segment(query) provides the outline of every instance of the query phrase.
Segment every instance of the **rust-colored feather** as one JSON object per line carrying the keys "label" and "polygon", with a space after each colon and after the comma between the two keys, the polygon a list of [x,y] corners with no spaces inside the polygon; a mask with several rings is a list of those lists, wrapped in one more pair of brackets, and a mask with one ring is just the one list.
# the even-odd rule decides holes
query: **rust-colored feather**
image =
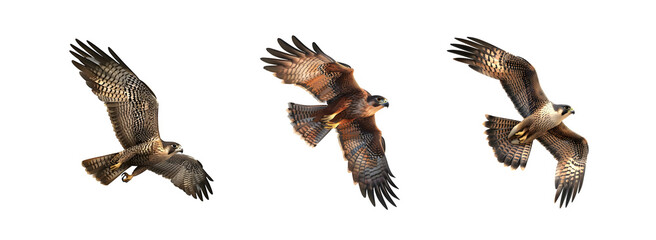
{"label": "rust-colored feather", "polygon": [[338,126],[337,129],[344,155],[348,162],[348,170],[352,173],[354,182],[359,184],[363,197],[369,196],[370,201],[375,205],[374,194],[385,208],[387,207],[383,197],[392,205],[396,206],[391,196],[398,199],[390,186],[397,188],[391,179],[393,175],[390,170],[387,161],[381,133],[376,126],[374,116],[358,119]]}
{"label": "rust-colored feather", "polygon": [[[367,197],[375,207],[376,199],[387,209],[387,201],[396,207],[392,198],[399,198],[392,192],[392,187],[396,188],[391,179],[392,175],[389,169],[385,155],[385,144],[380,132],[375,125],[373,114],[385,106],[390,106],[381,96],[373,96],[359,87],[353,77],[353,70],[348,65],[335,61],[321,50],[315,42],[310,49],[297,38],[292,36],[293,46],[281,39],[277,39],[280,46],[285,52],[270,49],[266,50],[279,59],[269,58],[261,58],[262,61],[271,65],[265,66],[264,69],[272,72],[286,84],[293,84],[303,87],[319,100],[327,103],[327,105],[306,106],[293,103],[289,104],[289,116],[296,132],[300,134],[305,141],[312,146],[316,146],[332,128],[337,128],[345,158],[348,160],[348,170],[352,173],[354,182],[358,184],[363,197]],[[377,101],[374,107],[372,101]]]}
{"label": "rust-colored feather", "polygon": [[289,44],[282,39],[278,39],[279,46],[288,53],[273,49],[267,48],[268,53],[281,59],[267,58],[261,58],[261,60],[271,65],[263,67],[265,70],[274,72],[276,77],[281,78],[285,84],[294,84],[303,87],[319,100],[324,102],[349,93],[360,91],[360,88],[355,81],[352,75],[353,71],[351,68],[337,62],[323,52],[313,43],[314,51],[310,49],[293,35],[292,41],[296,47]]}

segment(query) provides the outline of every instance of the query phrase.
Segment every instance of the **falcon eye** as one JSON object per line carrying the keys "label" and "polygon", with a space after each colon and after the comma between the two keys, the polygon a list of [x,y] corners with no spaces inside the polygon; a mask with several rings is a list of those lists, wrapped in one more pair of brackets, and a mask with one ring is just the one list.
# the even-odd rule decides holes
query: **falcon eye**
{"label": "falcon eye", "polygon": [[174,144],[173,143],[172,148],[177,148],[177,146],[178,145]]}

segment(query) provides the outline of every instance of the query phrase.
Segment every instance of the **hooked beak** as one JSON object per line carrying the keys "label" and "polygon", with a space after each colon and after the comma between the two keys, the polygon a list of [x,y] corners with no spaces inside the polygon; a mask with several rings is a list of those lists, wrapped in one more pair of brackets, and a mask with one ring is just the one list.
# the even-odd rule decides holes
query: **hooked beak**
{"label": "hooked beak", "polygon": [[183,149],[180,149],[180,153],[183,153]]}
{"label": "hooked beak", "polygon": [[389,107],[389,102],[385,102],[387,103],[381,104],[385,107]]}
{"label": "hooked beak", "polygon": [[575,114],[575,111],[573,109],[569,112],[571,112],[571,114]]}

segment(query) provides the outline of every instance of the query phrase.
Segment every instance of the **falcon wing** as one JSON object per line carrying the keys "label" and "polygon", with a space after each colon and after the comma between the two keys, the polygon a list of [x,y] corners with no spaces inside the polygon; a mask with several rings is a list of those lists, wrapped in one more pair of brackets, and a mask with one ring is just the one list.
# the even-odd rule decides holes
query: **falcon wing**
{"label": "falcon wing", "polygon": [[352,173],[354,182],[358,183],[363,197],[369,196],[371,202],[375,207],[374,193],[382,205],[387,208],[383,195],[392,205],[396,206],[390,195],[397,199],[390,185],[398,189],[392,181],[390,177],[394,177],[389,168],[385,154],[385,145],[380,130],[376,127],[374,116],[358,119],[338,125],[337,130],[339,134],[340,143],[343,149],[344,155],[348,162],[348,169]]}
{"label": "falcon wing", "polygon": [[71,61],[80,70],[80,74],[92,91],[107,106],[109,115],[117,137],[123,147],[127,148],[148,141],[154,137],[159,138],[158,123],[158,104],[155,95],[149,87],[137,77],[109,47],[109,51],[113,58],[108,55],[92,43],[88,41],[89,46],[80,41],[76,40],[81,49],[71,44],[74,51],[69,51],[81,62]]}
{"label": "falcon wing", "polygon": [[319,100],[324,102],[335,98],[343,94],[359,90],[360,88],[353,78],[353,70],[348,65],[337,62],[327,55],[318,47],[316,43],[312,43],[313,51],[307,47],[294,36],[292,36],[292,40],[296,48],[295,48],[279,38],[278,43],[288,53],[268,48],[267,51],[274,56],[281,59],[269,58],[261,58],[262,61],[274,65],[265,66],[264,69],[272,72],[285,83],[298,85],[304,88],[315,96]]}
{"label": "falcon wing", "polygon": [[173,184],[184,191],[186,194],[203,201],[203,195],[205,199],[209,199],[209,194],[213,194],[209,181],[214,181],[205,171],[201,163],[190,156],[182,154],[176,154],[167,160],[152,166],[148,166],[148,169],[166,178],[170,179]]}
{"label": "falcon wing", "polygon": [[526,118],[549,101],[540,86],[536,72],[529,62],[522,58],[513,55],[486,42],[469,36],[469,40],[456,38],[459,41],[468,45],[454,44],[451,45],[462,50],[449,50],[447,51],[467,58],[454,58],[454,60],[467,64],[473,69],[487,76],[499,79],[504,89],[522,116]]}
{"label": "falcon wing", "polygon": [[560,195],[560,207],[565,203],[566,208],[570,200],[574,201],[576,195],[581,189],[583,182],[588,152],[588,146],[587,142],[584,138],[572,131],[563,123],[550,130],[543,136],[537,139],[554,155],[558,162],[555,179],[555,186],[557,190],[554,202],[556,202]]}

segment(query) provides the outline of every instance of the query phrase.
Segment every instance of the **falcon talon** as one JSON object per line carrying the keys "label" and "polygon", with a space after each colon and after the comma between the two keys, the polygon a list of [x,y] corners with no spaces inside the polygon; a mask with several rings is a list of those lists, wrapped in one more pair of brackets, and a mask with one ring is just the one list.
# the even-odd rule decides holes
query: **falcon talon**
{"label": "falcon talon", "polygon": [[326,123],[333,119],[337,114],[333,114],[329,115],[324,115],[321,119],[322,122],[326,122]]}
{"label": "falcon talon", "polygon": [[133,177],[133,175],[128,174],[124,172],[122,175],[122,181],[126,183],[130,181]]}
{"label": "falcon talon", "polygon": [[122,163],[118,162],[120,163],[115,164],[110,166],[110,170],[115,170],[121,167]]}
{"label": "falcon talon", "polygon": [[519,142],[522,143],[524,143],[527,138],[527,135],[522,136],[524,137],[519,138]]}

